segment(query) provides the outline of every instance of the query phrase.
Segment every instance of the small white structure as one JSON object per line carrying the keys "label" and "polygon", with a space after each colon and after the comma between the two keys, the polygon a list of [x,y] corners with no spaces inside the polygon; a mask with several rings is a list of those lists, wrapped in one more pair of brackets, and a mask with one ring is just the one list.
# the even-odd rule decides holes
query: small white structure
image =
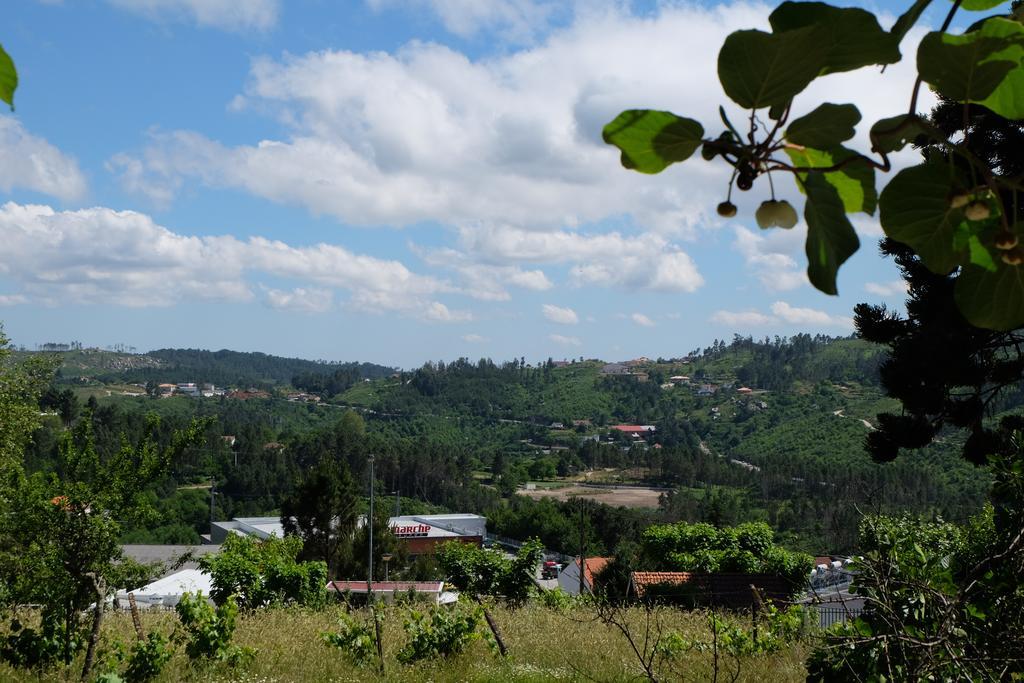
{"label": "small white structure", "polygon": [[198,569],[184,569],[134,590],[127,591],[121,590],[116,593],[115,598],[123,607],[128,604],[129,594],[134,594],[138,608],[145,609],[155,607],[175,607],[184,593],[200,593],[206,596],[210,595],[212,588],[212,577],[207,573]]}

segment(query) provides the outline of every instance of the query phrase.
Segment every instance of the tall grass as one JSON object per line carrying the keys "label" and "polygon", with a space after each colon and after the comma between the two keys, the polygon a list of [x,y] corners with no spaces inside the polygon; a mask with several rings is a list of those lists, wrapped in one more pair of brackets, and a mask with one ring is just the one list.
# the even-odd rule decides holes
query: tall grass
{"label": "tall grass", "polygon": [[[408,608],[388,607],[383,627],[385,674],[381,677],[376,667],[356,668],[338,651],[324,644],[320,633],[335,628],[340,605],[318,612],[294,608],[263,610],[240,617],[233,643],[257,649],[253,661],[236,670],[222,664],[192,665],[179,648],[157,681],[240,681],[250,683],[297,681],[389,681],[430,682],[482,681],[486,682],[576,680],[625,681],[644,679],[635,655],[620,631],[597,620],[595,609],[580,606],[561,612],[533,605],[516,611],[497,608],[491,610],[509,648],[509,656],[503,660],[479,639],[467,651],[450,659],[401,665],[395,656],[407,639],[402,625]],[[731,681],[738,668],[737,682],[769,683],[804,680],[807,645],[797,643],[775,654],[740,658],[721,656],[719,681]],[[108,614],[102,634],[100,665],[93,670],[100,673],[116,668],[111,654],[117,642],[130,643],[136,638],[129,613]],[[705,614],[665,609],[659,612],[664,628],[679,631],[685,638],[711,641]],[[665,676],[664,680],[712,680],[712,652],[691,650],[679,656],[673,667],[677,673]],[[82,656],[71,667],[38,672],[20,672],[0,663],[0,681],[78,681]],[[170,635],[178,622],[173,612],[143,613],[143,629]],[[633,632],[642,639],[644,618],[643,609],[634,608],[624,612]]]}

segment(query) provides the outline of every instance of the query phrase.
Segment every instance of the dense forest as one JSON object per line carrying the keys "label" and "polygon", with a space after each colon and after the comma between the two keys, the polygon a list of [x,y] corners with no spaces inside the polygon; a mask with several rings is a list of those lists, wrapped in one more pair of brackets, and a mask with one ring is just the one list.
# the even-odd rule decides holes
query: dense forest
{"label": "dense forest", "polygon": [[[204,419],[205,445],[186,450],[150,494],[160,517],[157,523],[127,531],[126,541],[192,543],[209,529],[211,483],[215,494],[212,514],[217,517],[275,514],[305,472],[322,461],[344,462],[363,490],[367,490],[366,455],[376,456],[376,487],[403,511],[446,510],[485,513],[493,532],[510,537],[539,536],[550,549],[576,553],[580,537],[580,505],[551,499],[535,500],[518,494],[525,481],[575,480],[596,472],[619,471],[631,482],[663,489],[658,509],[630,509],[587,503],[583,513],[584,536],[590,552],[614,553],[651,522],[770,523],[784,545],[816,553],[851,551],[855,545],[857,521],[864,512],[908,511],[949,520],[965,519],[980,508],[989,483],[986,473],[960,459],[955,432],[910,457],[879,465],[866,456],[863,445],[876,414],[895,408],[879,389],[878,368],[884,357],[881,348],[856,339],[801,335],[791,339],[735,337],[680,358],[630,361],[628,374],[609,374],[603,361],[540,362],[459,359],[402,372],[367,364],[327,364],[232,352],[160,351],[147,355],[161,365],[94,374],[92,382],[140,383],[154,379],[222,382],[227,386],[265,385],[270,397],[256,399],[126,396],[83,385],[66,371],[43,397],[43,409],[54,414],[36,435],[25,459],[30,469],[53,468],[59,435],[77,420],[91,419],[98,447],[107,452],[143,433],[147,414],[158,414],[166,436],[195,418]],[[608,430],[613,423],[655,424],[657,431],[640,441]],[[285,400],[297,388],[323,397],[319,404]]]}

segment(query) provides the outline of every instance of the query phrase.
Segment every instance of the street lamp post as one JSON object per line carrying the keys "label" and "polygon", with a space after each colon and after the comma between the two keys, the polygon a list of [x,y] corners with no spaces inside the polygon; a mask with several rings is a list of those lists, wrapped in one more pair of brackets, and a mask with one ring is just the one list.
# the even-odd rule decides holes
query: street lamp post
{"label": "street lamp post", "polygon": [[389,563],[393,556],[389,553],[387,553],[382,555],[382,559],[385,564],[385,582],[389,581]]}

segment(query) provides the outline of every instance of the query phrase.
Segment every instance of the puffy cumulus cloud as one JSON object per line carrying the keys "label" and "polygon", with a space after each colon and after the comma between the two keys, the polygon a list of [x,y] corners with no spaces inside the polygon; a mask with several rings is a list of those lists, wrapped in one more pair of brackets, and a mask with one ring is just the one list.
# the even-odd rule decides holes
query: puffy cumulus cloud
{"label": "puffy cumulus cloud", "polygon": [[325,289],[308,288],[295,288],[289,291],[285,291],[269,288],[264,288],[266,304],[275,309],[288,310],[309,313],[322,313],[330,310],[333,304],[333,291]]}
{"label": "puffy cumulus cloud", "polygon": [[830,326],[853,327],[852,319],[844,316],[834,316],[817,309],[801,307],[795,307],[783,301],[776,301],[770,307],[773,314],[786,323],[805,326]]}
{"label": "puffy cumulus cloud", "polygon": [[719,310],[712,314],[711,321],[718,324],[739,329],[743,329],[749,327],[767,325],[776,321],[773,317],[754,310],[741,311],[737,312],[723,310]]}
{"label": "puffy cumulus cloud", "polygon": [[854,323],[851,318],[843,316],[835,316],[816,309],[799,307],[795,307],[784,301],[776,301],[770,307],[770,314],[752,309],[741,311],[719,310],[712,314],[711,321],[718,324],[739,329],[772,325],[795,325],[806,327],[834,326],[852,328]]}
{"label": "puffy cumulus cloud", "polygon": [[432,296],[458,291],[452,284],[413,272],[400,262],[356,254],[334,244],[298,247],[258,237],[240,240],[230,236],[187,236],[172,232],[141,213],[98,208],[59,212],[47,206],[7,203],[0,207],[0,233],[5,237],[5,247],[0,253],[0,275],[19,284],[22,291],[14,295],[43,303],[106,303],[130,306],[164,306],[191,299],[247,301],[256,297],[248,280],[261,275],[298,280],[308,284],[289,291],[263,288],[268,306],[316,312],[330,309],[334,288],[349,292],[347,307],[370,312],[393,312],[426,320],[455,322],[470,319],[467,312],[450,310]]}
{"label": "puffy cumulus cloud", "polygon": [[[615,9],[590,13],[548,36],[542,45],[479,61],[439,44],[411,43],[392,53],[334,50],[253,61],[249,84],[236,105],[277,112],[290,134],[231,148],[192,132],[156,134],[149,149],[136,155],[150,178],[134,186],[173,192],[182,179],[240,188],[275,201],[291,203],[359,225],[408,225],[427,220],[451,225],[508,224],[531,230],[553,230],[628,214],[648,229],[665,234],[691,234],[719,193],[727,170],[717,165],[690,164],[661,178],[626,172],[618,163],[616,151],[601,141],[601,127],[623,109],[638,105],[674,108],[713,121],[718,117],[711,97],[693,98],[692,92],[717,92],[715,55],[723,37],[734,28],[764,23],[768,7],[740,4],[714,9],[691,7],[663,8],[656,18],[631,16]],[[650,64],[687,64],[687,69],[650,69]]]}
{"label": "puffy cumulus cloud", "polygon": [[[542,263],[568,263],[573,284],[693,292],[703,282],[695,263],[673,240],[696,238],[703,226],[721,224],[712,214],[728,178],[726,165],[691,161],[654,176],[624,171],[615,150],[601,141],[601,128],[623,109],[641,107],[673,110],[705,122],[712,134],[718,128],[717,104],[726,101],[717,79],[717,53],[726,35],[739,28],[766,28],[770,6],[757,1],[712,5],[660,3],[653,12],[630,13],[630,3],[606,3],[577,13],[569,25],[551,31],[536,45],[478,59],[439,44],[412,42],[392,52],[358,52],[337,49],[253,60],[248,83],[233,105],[276,116],[285,131],[267,139],[229,146],[190,130],[155,134],[145,149],[117,157],[125,185],[164,201],[189,183],[236,188],[273,201],[301,206],[353,226],[409,226],[431,221],[453,228],[461,242],[513,242],[512,254],[491,243],[490,264],[534,267]],[[890,67],[824,76],[794,101],[794,118],[823,101],[849,101],[851,93],[871,93],[856,100],[866,122],[851,145],[867,150],[867,123],[892,114],[894,102],[904,102],[916,75],[912,57]],[[482,25],[506,24],[540,1],[417,0],[466,23],[453,30],[469,32]],[[787,249],[772,247],[764,259],[745,251],[755,277],[777,290],[793,289],[805,281],[800,245]],[[603,245],[632,242],[613,256],[585,257]],[[800,202],[793,182],[776,183],[781,195]],[[904,40],[903,52],[911,56],[922,29]],[[620,231],[639,235],[627,240],[603,227],[614,221]],[[501,282],[481,291],[492,298],[502,297]],[[925,90],[919,107],[926,112],[935,99]],[[471,261],[485,261],[484,251],[465,250]],[[759,183],[751,199],[763,198],[768,188]],[[576,246],[564,256],[550,246]],[[735,122],[743,119],[737,109],[727,105]],[[376,6],[389,6],[392,0],[376,0]]]}
{"label": "puffy cumulus cloud", "polygon": [[896,280],[882,283],[876,282],[865,282],[864,289],[868,292],[877,296],[886,297],[901,296],[906,294],[908,290],[907,283],[903,280]]}
{"label": "puffy cumulus cloud", "polygon": [[444,304],[437,301],[432,301],[422,311],[421,317],[429,321],[442,322],[465,322],[473,320],[473,316],[469,311],[461,310],[451,310]]}
{"label": "puffy cumulus cloud", "polygon": [[577,314],[573,309],[566,307],[561,307],[550,304],[542,304],[542,311],[545,318],[550,321],[561,324],[576,324],[580,321]]}
{"label": "puffy cumulus cloud", "polygon": [[401,8],[406,8],[410,5],[424,7],[435,13],[448,31],[461,37],[470,38],[483,31],[493,30],[499,32],[508,39],[518,41],[529,41],[556,10],[556,4],[534,0],[490,0],[483,2],[476,0],[392,0],[367,0],[367,4],[375,10]]}
{"label": "puffy cumulus cloud", "polygon": [[652,319],[646,315],[638,312],[631,314],[630,319],[636,324],[645,327],[654,327],[656,323]]}
{"label": "puffy cumulus cloud", "polygon": [[801,249],[805,234],[805,230],[774,230],[760,234],[743,227],[736,226],[733,248],[741,254],[751,274],[767,289],[773,291],[793,290],[809,282],[794,254]]}
{"label": "puffy cumulus cloud", "polygon": [[467,258],[491,264],[516,263],[569,264],[571,281],[576,285],[616,286],[657,291],[694,292],[704,281],[695,263],[686,253],[663,236],[650,232],[628,237],[617,232],[590,234],[569,231],[541,232],[505,227],[468,228],[461,231],[460,244]]}
{"label": "puffy cumulus cloud", "polygon": [[578,337],[572,336],[566,336],[558,334],[551,334],[548,338],[553,342],[560,345],[565,346],[578,347],[582,345],[581,341]]}
{"label": "puffy cumulus cloud", "polygon": [[233,31],[258,30],[268,30],[276,24],[279,12],[279,0],[106,0],[111,5],[152,19],[195,22],[198,26],[218,28]]}
{"label": "puffy cumulus cloud", "polygon": [[554,285],[541,269],[525,270],[516,266],[503,266],[486,263],[477,263],[470,259],[468,255],[450,248],[430,249],[421,249],[410,243],[410,248],[420,256],[428,265],[451,270],[457,275],[466,294],[480,300],[497,301],[505,301],[511,298],[508,286],[535,291],[546,291]]}
{"label": "puffy cumulus cloud", "polygon": [[63,201],[77,200],[85,194],[87,185],[86,180],[75,159],[66,155],[42,138],[29,133],[20,121],[10,116],[2,115],[0,119],[0,188],[7,193],[15,188],[31,190],[52,196]]}

